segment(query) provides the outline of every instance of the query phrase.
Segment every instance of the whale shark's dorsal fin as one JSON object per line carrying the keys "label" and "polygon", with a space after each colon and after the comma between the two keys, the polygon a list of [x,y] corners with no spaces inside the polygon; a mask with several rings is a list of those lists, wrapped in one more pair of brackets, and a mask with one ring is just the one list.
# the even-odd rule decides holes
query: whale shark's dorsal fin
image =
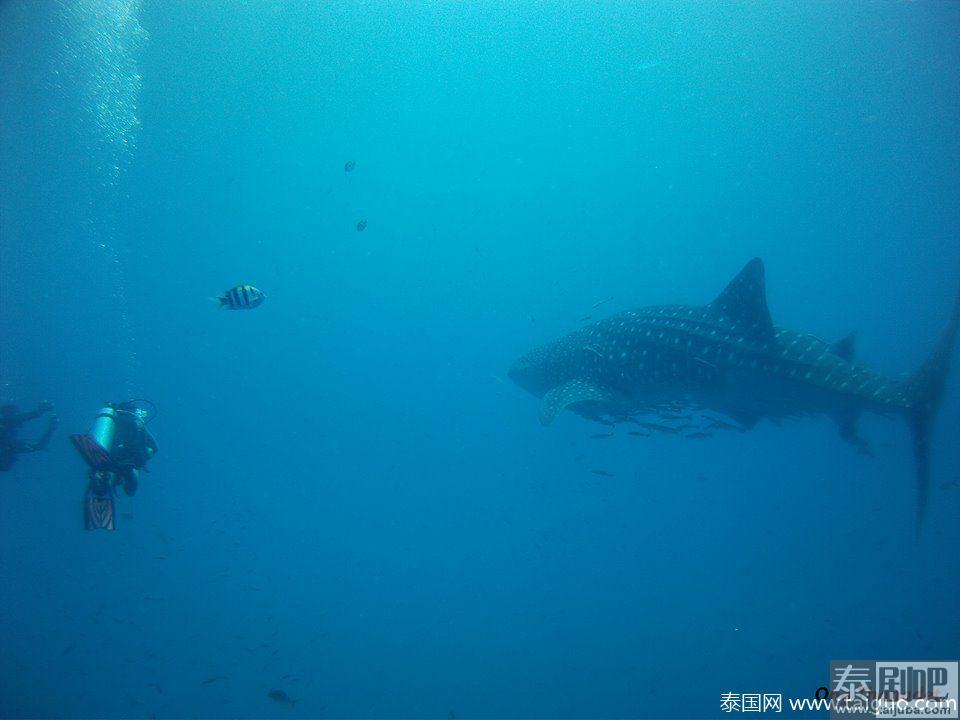
{"label": "whale shark's dorsal fin", "polygon": [[734,322],[738,329],[753,337],[767,337],[774,335],[774,328],[767,304],[765,292],[764,267],[760,258],[753,258],[710,305],[713,311]]}
{"label": "whale shark's dorsal fin", "polygon": [[856,331],[853,331],[843,338],[837,341],[830,346],[831,352],[849,362],[852,362],[854,358],[854,351],[856,335]]}
{"label": "whale shark's dorsal fin", "polygon": [[575,378],[553,388],[544,395],[541,406],[540,415],[540,422],[544,425],[550,425],[564,409],[574,404],[587,401],[595,401],[599,402],[608,401],[614,397],[614,393],[588,380]]}

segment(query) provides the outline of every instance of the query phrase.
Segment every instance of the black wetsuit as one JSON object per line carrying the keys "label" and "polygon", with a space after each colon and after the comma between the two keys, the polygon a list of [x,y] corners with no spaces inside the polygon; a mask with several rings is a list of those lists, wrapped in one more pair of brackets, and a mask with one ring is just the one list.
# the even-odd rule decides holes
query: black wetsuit
{"label": "black wetsuit", "polygon": [[18,455],[25,453],[40,451],[46,448],[57,425],[58,420],[56,415],[51,415],[47,427],[42,435],[34,442],[26,442],[18,439],[17,435],[19,430],[25,423],[40,417],[53,407],[42,403],[36,410],[19,414],[16,407],[6,406],[0,417],[0,472],[10,470]]}

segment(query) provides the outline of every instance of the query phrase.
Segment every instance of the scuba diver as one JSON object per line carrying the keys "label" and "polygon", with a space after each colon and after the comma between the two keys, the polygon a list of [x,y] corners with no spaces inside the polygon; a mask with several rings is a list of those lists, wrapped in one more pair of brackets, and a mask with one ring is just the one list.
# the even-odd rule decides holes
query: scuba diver
{"label": "scuba diver", "polygon": [[42,400],[34,411],[20,413],[17,406],[12,404],[0,406],[0,472],[9,471],[19,454],[40,451],[46,448],[58,423],[58,418],[56,414],[51,413],[47,427],[39,439],[32,443],[19,440],[17,436],[19,429],[27,422],[38,418],[47,412],[53,410],[53,404]]}
{"label": "scuba diver", "polygon": [[[145,464],[157,452],[157,444],[146,427],[156,414],[156,407],[149,401],[136,399],[118,403],[108,403],[99,411],[91,431],[85,435],[71,435],[71,440],[89,467],[88,476],[89,481],[84,503],[86,529],[115,529],[114,497],[116,487],[120,486],[128,496],[133,496],[137,489],[140,469],[146,471]],[[144,409],[141,404],[150,406],[150,410]]]}

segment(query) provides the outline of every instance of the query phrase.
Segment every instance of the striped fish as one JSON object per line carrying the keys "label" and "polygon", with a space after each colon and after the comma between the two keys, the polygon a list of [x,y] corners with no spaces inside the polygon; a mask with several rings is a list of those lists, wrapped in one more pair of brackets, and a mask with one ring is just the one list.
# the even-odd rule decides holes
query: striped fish
{"label": "striped fish", "polygon": [[263,301],[265,297],[264,293],[257,288],[251,285],[239,285],[227,290],[223,295],[210,299],[219,303],[220,307],[225,307],[232,310],[246,310],[258,307]]}

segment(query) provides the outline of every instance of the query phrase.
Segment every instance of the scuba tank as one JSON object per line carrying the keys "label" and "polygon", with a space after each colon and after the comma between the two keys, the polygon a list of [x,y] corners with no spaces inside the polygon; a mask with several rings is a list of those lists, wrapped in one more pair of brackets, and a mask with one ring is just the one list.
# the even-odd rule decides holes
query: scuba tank
{"label": "scuba tank", "polygon": [[91,430],[86,435],[71,435],[70,438],[77,450],[90,467],[94,469],[101,469],[111,466],[117,452],[124,460],[119,461],[126,466],[124,449],[121,443],[130,442],[131,433],[129,423],[135,423],[137,433],[146,433],[145,457],[135,457],[131,464],[140,467],[156,452],[156,443],[146,430],[146,425],[156,414],[155,406],[151,412],[139,406],[143,403],[153,405],[147,401],[137,399],[118,404],[106,403],[98,412]]}
{"label": "scuba tank", "polygon": [[118,414],[113,404],[108,403],[98,412],[91,430],[86,434],[74,434],[69,437],[79,453],[91,468],[96,470],[107,467],[110,463],[110,456],[114,449],[115,443],[118,419]]}
{"label": "scuba tank", "polygon": [[111,403],[100,409],[96,417],[94,424],[88,436],[109,454],[112,451],[116,432],[117,422],[117,412]]}

